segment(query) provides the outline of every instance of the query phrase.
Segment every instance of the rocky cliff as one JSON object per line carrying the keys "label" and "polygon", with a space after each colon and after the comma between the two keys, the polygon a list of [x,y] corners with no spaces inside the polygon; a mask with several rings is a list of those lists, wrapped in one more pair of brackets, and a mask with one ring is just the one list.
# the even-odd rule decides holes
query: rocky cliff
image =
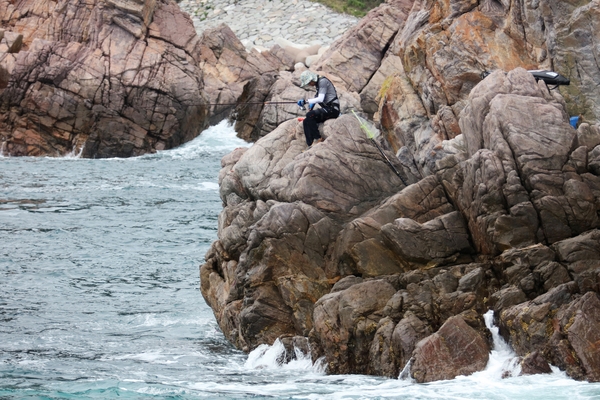
{"label": "rocky cliff", "polygon": [[[344,109],[355,109],[375,121],[380,133],[377,139],[403,180],[396,175],[362,131],[358,120],[348,113],[322,125],[324,141],[306,151],[301,124],[293,118],[294,110],[275,115],[270,109],[241,113],[237,124],[259,140],[249,149],[238,149],[224,158],[219,180],[224,209],[219,218],[219,239],[212,245],[201,268],[201,289],[228,340],[247,351],[281,337],[285,343],[308,343],[314,360],[323,357],[330,373],[362,373],[396,377],[405,367],[418,382],[452,378],[485,368],[491,342],[481,314],[492,309],[502,334],[522,358],[523,373],[542,373],[553,363],[577,379],[600,381],[600,130],[598,126],[600,68],[595,60],[598,54],[600,1],[422,1],[388,0],[335,43],[313,68],[335,81]],[[273,73],[263,85],[247,85],[245,96],[264,99],[299,98],[297,72]],[[571,79],[571,85],[553,90],[526,70],[536,68],[552,69]],[[569,123],[569,116],[582,114],[583,120],[575,130]],[[494,71],[482,80],[482,71]]]}
{"label": "rocky cliff", "polygon": [[86,157],[126,157],[174,147],[195,137],[211,122],[227,117],[232,106],[213,106],[209,104],[235,102],[241,94],[245,84],[260,75],[288,68],[284,64],[290,60],[276,56],[278,52],[248,53],[230,29],[225,26],[208,31],[198,38],[189,16],[181,12],[176,2],[168,0],[95,0],[84,2],[73,0],[28,0],[20,1],[0,0],[0,145],[4,155],[62,155],[74,152]]}

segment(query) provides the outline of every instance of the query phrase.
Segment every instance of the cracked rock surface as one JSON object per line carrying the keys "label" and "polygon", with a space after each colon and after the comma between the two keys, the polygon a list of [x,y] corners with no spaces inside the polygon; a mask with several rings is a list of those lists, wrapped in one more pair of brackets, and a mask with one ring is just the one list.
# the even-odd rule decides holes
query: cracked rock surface
{"label": "cracked rock surface", "polygon": [[[310,68],[334,81],[344,110],[352,109],[373,120],[378,143],[408,185],[403,184],[361,130],[359,122],[348,112],[321,127],[325,141],[306,149],[300,124],[291,110],[275,115],[269,110],[244,114],[238,129],[257,141],[249,150],[238,150],[224,158],[219,184],[224,208],[219,220],[219,239],[211,247],[201,268],[201,290],[228,340],[247,351],[281,337],[309,340],[313,361],[323,356],[329,373],[358,373],[397,377],[402,370],[421,383],[450,378],[484,369],[492,340],[482,317],[490,308],[502,335],[522,359],[524,373],[544,373],[552,363],[577,379],[599,381],[600,273],[600,167],[599,93],[591,81],[599,82],[600,69],[595,61],[600,31],[594,28],[600,8],[599,1],[568,2],[548,1],[420,1],[390,0],[368,14],[355,29],[346,33]],[[298,71],[271,75],[259,89],[249,85],[244,93],[248,98],[273,99],[299,98]],[[553,69],[571,79],[571,85],[553,90],[533,77],[528,69]],[[568,117],[581,114],[583,121],[575,129]],[[494,71],[482,80],[481,71]]]}
{"label": "cracked rock surface", "polygon": [[208,104],[234,102],[241,95],[244,84],[257,75],[282,68],[282,61],[270,53],[248,53],[230,29],[223,25],[204,32],[202,37],[198,36],[188,15],[182,12],[173,0],[96,0],[87,2],[38,0],[12,1],[0,0],[0,28],[2,44],[0,48],[0,138],[4,155],[55,156],[72,152],[87,157],[127,157],[175,147],[194,138],[209,124],[227,116],[232,107],[216,107]]}

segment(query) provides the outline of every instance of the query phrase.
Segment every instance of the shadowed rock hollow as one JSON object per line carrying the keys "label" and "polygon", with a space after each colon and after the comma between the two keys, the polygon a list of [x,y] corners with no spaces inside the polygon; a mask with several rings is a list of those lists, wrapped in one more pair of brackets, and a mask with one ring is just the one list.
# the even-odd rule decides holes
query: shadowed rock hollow
{"label": "shadowed rock hollow", "polygon": [[[326,140],[306,151],[301,126],[292,110],[275,115],[268,107],[250,114],[239,108],[238,126],[257,141],[251,149],[238,149],[223,159],[219,182],[224,208],[219,218],[219,239],[211,247],[201,268],[201,290],[229,341],[246,351],[279,338],[304,337],[315,360],[323,356],[329,373],[362,373],[396,377],[411,359],[410,373],[419,383],[472,373],[486,366],[491,338],[481,315],[491,308],[502,335],[522,358],[525,373],[546,371],[549,362],[577,379],[600,381],[600,229],[600,164],[599,95],[592,82],[600,82],[600,70],[594,60],[600,38],[594,26],[600,13],[600,2],[432,1],[389,0],[371,13],[327,51],[312,68],[334,81],[345,110],[353,108],[374,120],[380,131],[377,139],[409,186],[404,185],[361,131],[358,121],[350,114],[326,122],[321,129]],[[268,100],[302,97],[297,71],[273,74],[264,85],[246,86],[245,96]],[[552,69],[571,79],[571,86],[552,90],[526,70],[536,68]],[[569,116],[582,114],[583,122],[575,130],[569,123]],[[482,81],[481,71],[495,71]]]}

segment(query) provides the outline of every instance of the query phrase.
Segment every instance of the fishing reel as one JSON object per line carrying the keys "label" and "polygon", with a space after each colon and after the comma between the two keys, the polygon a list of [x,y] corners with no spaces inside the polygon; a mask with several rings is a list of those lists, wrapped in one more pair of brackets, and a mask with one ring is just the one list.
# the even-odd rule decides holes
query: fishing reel
{"label": "fishing reel", "polygon": [[[305,100],[301,99],[303,100],[298,100],[297,104],[299,107],[301,111],[306,111],[306,104],[308,104]],[[315,104],[310,105],[309,103],[308,107],[309,111],[312,111],[315,105]]]}

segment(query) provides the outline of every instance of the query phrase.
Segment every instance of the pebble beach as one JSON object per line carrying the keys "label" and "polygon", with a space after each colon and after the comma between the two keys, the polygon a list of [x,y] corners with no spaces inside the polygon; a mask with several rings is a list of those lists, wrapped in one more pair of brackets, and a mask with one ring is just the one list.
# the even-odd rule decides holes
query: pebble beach
{"label": "pebble beach", "polygon": [[315,45],[328,46],[356,24],[360,19],[350,15],[338,13],[321,4],[305,0],[182,0],[179,4],[180,8],[192,18],[196,31],[200,34],[206,29],[225,23],[232,29],[248,50],[254,47],[261,49],[271,47],[275,44],[290,43],[296,45]]}

